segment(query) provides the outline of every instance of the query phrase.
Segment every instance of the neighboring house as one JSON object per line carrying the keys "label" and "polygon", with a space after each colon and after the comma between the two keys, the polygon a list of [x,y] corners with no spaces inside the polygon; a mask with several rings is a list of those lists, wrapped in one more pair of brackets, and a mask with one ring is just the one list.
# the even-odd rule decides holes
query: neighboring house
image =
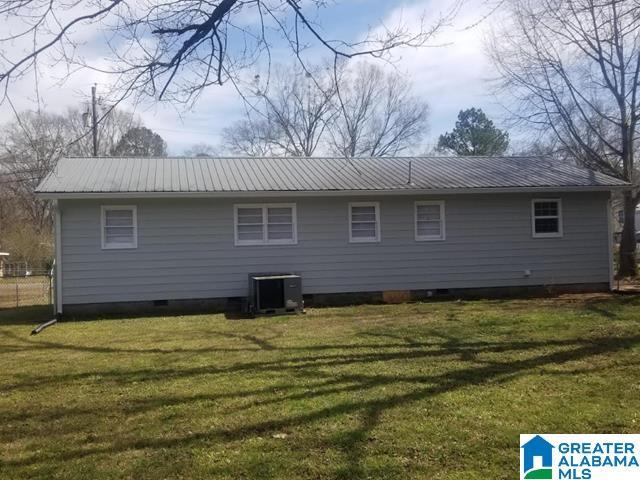
{"label": "neighboring house", "polygon": [[10,254],[6,252],[0,252],[0,278],[4,277],[6,273],[5,274],[6,267],[8,263],[8,258]]}
{"label": "neighboring house", "polygon": [[626,189],[626,183],[606,175],[538,157],[429,157],[419,158],[64,158],[38,188],[39,195],[56,201],[57,308],[58,312],[119,306],[126,310],[142,305],[222,304],[225,299],[248,296],[248,274],[264,272],[296,273],[302,276],[303,292],[312,303],[335,298],[345,302],[357,297],[337,294],[374,294],[389,291],[407,291],[414,298],[469,289],[551,287],[585,290],[607,290],[612,280],[612,239],[610,198],[613,190]]}

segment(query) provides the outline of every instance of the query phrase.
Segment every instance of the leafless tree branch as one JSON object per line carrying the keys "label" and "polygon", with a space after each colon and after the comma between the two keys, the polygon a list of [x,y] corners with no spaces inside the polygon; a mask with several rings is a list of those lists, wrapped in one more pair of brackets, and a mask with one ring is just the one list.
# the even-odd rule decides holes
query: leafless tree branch
{"label": "leafless tree branch", "polygon": [[[330,39],[312,19],[321,11],[330,8],[325,0],[312,0],[303,3],[297,0],[167,0],[160,2],[145,2],[133,0],[74,0],[70,1],[44,0],[0,0],[0,20],[21,20],[23,27],[0,38],[0,86],[6,93],[12,82],[32,69],[37,58],[47,59],[48,65],[62,63],[71,71],[77,67],[88,68],[112,75],[115,88],[128,94],[187,103],[192,102],[203,88],[215,84],[223,84],[258,62],[264,56],[270,61],[272,43],[284,38],[300,62],[304,64],[303,51],[316,44],[336,58],[349,58],[366,56],[383,57],[399,47],[422,47],[444,26],[449,24],[457,14],[465,0],[455,0],[430,24],[423,20],[417,28],[409,29],[404,23],[391,28],[382,24],[362,39]],[[104,38],[110,57],[106,66],[88,62],[81,53],[78,31],[88,26]],[[28,37],[37,39],[35,43],[22,42]]]}
{"label": "leafless tree branch", "polygon": [[491,36],[488,50],[500,75],[499,90],[511,96],[516,106],[512,111],[516,120],[533,127],[551,132],[570,155],[582,164],[633,183],[635,189],[625,194],[625,219],[620,250],[620,273],[626,275],[635,274],[635,210],[640,198],[640,181],[635,153],[638,142],[637,122],[640,111],[638,96],[640,68],[640,3],[626,0],[509,0],[509,20]]}

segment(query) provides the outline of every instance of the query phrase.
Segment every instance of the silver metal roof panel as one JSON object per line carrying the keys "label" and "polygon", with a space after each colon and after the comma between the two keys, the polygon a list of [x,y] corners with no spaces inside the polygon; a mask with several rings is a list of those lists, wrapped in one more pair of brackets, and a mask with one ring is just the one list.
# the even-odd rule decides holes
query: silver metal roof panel
{"label": "silver metal roof panel", "polygon": [[39,185],[37,192],[42,194],[123,193],[214,193],[368,191],[393,191],[482,189],[573,188],[578,187],[599,189],[625,187],[626,183],[619,179],[567,163],[561,163],[545,157],[391,157],[346,159],[325,157],[295,158],[222,157],[216,158],[173,158],[76,157],[61,159],[54,170]]}

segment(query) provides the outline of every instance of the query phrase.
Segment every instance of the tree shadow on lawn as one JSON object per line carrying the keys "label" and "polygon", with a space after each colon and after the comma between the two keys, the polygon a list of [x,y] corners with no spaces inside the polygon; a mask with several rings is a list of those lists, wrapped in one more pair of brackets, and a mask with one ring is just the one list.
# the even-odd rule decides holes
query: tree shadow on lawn
{"label": "tree shadow on lawn", "polygon": [[624,307],[635,306],[640,306],[640,295],[618,295],[620,294],[604,298],[595,297],[591,298],[586,298],[582,303],[582,305],[587,311],[613,320],[618,318],[617,310]]}
{"label": "tree shadow on lawn", "polygon": [[53,310],[51,305],[36,305],[32,306],[26,306],[7,308],[0,308],[0,327],[14,325],[36,325],[54,318]]}
{"label": "tree shadow on lawn", "polygon": [[[283,370],[291,370],[303,372],[308,368],[337,367],[376,362],[457,356],[464,361],[474,361],[479,353],[515,353],[554,347],[559,348],[586,345],[599,345],[603,342],[613,341],[626,342],[637,337],[607,337],[595,340],[581,339],[502,342],[475,341],[471,342],[454,340],[449,336],[430,330],[430,334],[445,339],[441,342],[430,342],[351,344],[333,344],[296,347],[279,347],[273,346],[267,350],[285,353],[301,353],[301,356],[284,357],[270,361],[249,361],[228,366],[213,366],[209,365],[187,368],[149,368],[133,370],[124,370],[118,369],[33,377],[29,380],[2,386],[3,391],[21,390],[67,382],[77,382],[98,377],[102,380],[124,385],[133,382],[143,382],[181,379],[189,376],[244,373],[277,372]],[[0,331],[0,336],[23,342],[25,350],[44,349],[66,349],[91,353],[135,353],[139,350],[70,345],[57,342],[39,342],[34,344],[10,332]],[[151,350],[143,350],[144,353],[197,353],[239,351],[244,349],[225,349],[205,347],[201,349]],[[315,355],[310,354],[319,351],[337,349],[338,353]],[[377,350],[358,353],[352,353],[356,350]],[[251,348],[247,350],[254,352],[261,350]],[[20,348],[10,344],[8,348]]]}
{"label": "tree shadow on lawn", "polygon": [[[113,407],[113,412],[132,414],[144,413],[171,405],[187,405],[201,401],[216,401],[224,399],[252,399],[228,412],[240,418],[245,410],[268,405],[276,407],[290,401],[325,398],[329,395],[370,392],[385,386],[389,392],[401,387],[402,392],[360,400],[356,399],[344,401],[303,413],[291,414],[283,418],[251,422],[236,428],[225,428],[166,438],[116,439],[106,446],[81,445],[58,454],[42,452],[19,459],[5,461],[5,465],[24,466],[73,460],[96,454],[115,454],[135,449],[158,449],[190,446],[201,442],[214,441],[224,442],[241,440],[303,426],[327,419],[357,415],[360,425],[342,434],[333,445],[344,453],[347,463],[335,475],[353,479],[365,477],[366,442],[387,410],[471,386],[503,383],[540,370],[632,348],[640,344],[640,335],[623,337],[613,336],[595,339],[575,338],[564,340],[500,342],[465,341],[437,331],[430,331],[429,335],[441,340],[425,342],[393,335],[377,335],[392,341],[380,344],[328,345],[280,347],[257,337],[243,338],[255,349],[294,355],[269,361],[249,361],[224,367],[204,366],[189,368],[153,368],[133,370],[107,370],[38,377],[3,387],[5,392],[43,386],[87,381],[112,382],[120,384],[174,380],[202,375],[269,374],[275,379],[283,370],[306,383],[281,383],[262,388],[186,396],[162,396],[130,401],[128,405]],[[330,367],[366,366],[372,363],[400,361],[407,362],[406,372],[412,373],[411,362],[423,359],[449,358],[464,363],[462,368],[437,374],[415,375],[398,375],[326,371]],[[64,407],[37,415],[0,414],[0,420],[5,424],[13,420],[36,420],[45,422],[66,416],[85,415],[93,417],[107,414],[109,409],[102,408]],[[513,354],[507,361],[479,360],[479,354],[508,353]],[[39,348],[71,349],[84,348],[45,341]],[[325,350],[348,349],[344,352],[325,354]],[[27,341],[6,332],[1,332],[14,340]],[[305,392],[295,392],[304,386]],[[119,352],[109,348],[108,353]]]}
{"label": "tree shadow on lawn", "polygon": [[634,306],[640,306],[640,295],[617,295],[607,299],[596,298],[586,299],[583,304],[583,305],[586,310],[609,319],[614,320],[618,318],[618,310],[625,307]]}
{"label": "tree shadow on lawn", "polygon": [[[41,337],[27,341],[28,335],[21,336],[9,331],[0,331],[0,336],[20,343],[16,345],[5,344],[0,346],[0,353],[11,351],[64,350],[89,353],[122,354],[179,354],[184,353],[191,354],[214,353],[248,352],[247,353],[273,350],[280,352],[310,352],[349,349],[355,348],[359,349],[407,347],[404,341],[396,344],[342,344],[312,345],[285,347],[276,346],[270,342],[274,338],[262,339],[254,335],[243,335],[224,332],[207,332],[208,335],[240,340],[248,343],[249,347],[213,347],[183,348],[124,348],[120,347],[83,345],[49,341]],[[437,346],[436,342],[414,342],[411,347],[430,347]]]}

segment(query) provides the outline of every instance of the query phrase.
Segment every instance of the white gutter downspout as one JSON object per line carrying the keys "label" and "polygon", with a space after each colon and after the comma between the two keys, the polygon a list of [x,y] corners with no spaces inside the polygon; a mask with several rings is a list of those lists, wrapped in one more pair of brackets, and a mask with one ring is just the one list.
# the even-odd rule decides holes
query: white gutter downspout
{"label": "white gutter downspout", "polygon": [[39,325],[31,331],[31,335],[37,335],[46,328],[55,324],[61,319],[62,315],[62,268],[61,219],[61,214],[58,201],[56,199],[53,204],[54,206],[54,228],[55,250],[54,268],[53,272],[55,276],[54,281],[55,295],[53,308],[54,318]]}

